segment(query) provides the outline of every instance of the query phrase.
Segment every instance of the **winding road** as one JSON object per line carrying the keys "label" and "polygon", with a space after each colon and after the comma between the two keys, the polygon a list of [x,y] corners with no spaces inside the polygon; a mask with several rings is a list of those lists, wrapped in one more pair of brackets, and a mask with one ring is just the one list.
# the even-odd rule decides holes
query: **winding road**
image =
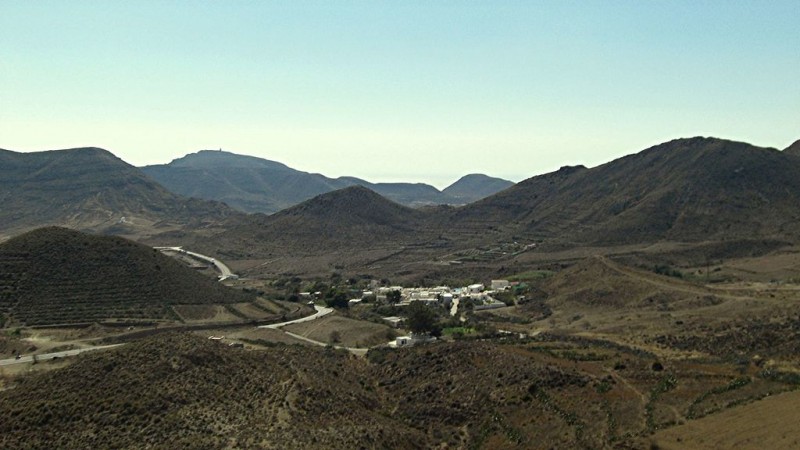
{"label": "winding road", "polygon": [[213,264],[220,273],[219,280],[223,281],[229,278],[236,278],[236,275],[222,262],[214,258],[194,252],[185,250],[181,247],[154,247],[155,249],[163,252],[166,251],[171,251],[184,254],[203,261]]}
{"label": "winding road", "polygon": [[316,305],[314,305],[316,312],[315,314],[301,318],[285,322],[278,323],[259,326],[258,328],[280,329],[281,327],[297,323],[305,322],[317,319],[333,312],[333,309]]}
{"label": "winding road", "polygon": [[0,366],[5,366],[9,365],[33,362],[35,357],[37,362],[78,355],[78,354],[90,351],[112,348],[120,346],[125,344],[114,344],[110,345],[107,345],[83,348],[51,353],[23,356],[18,359],[14,358],[0,360]]}

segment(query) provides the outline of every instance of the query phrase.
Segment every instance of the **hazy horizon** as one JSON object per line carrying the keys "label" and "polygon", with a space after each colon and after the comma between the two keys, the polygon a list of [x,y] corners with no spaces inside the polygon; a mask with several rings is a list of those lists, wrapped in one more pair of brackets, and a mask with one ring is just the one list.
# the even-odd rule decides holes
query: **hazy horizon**
{"label": "hazy horizon", "polygon": [[518,181],[568,165],[595,166],[675,138],[711,136],[781,149],[800,137],[800,86],[793,78],[800,68],[800,34],[795,25],[800,14],[795,2],[671,2],[667,4],[612,2],[465,2],[461,3],[393,2],[348,3],[312,2],[275,3],[53,2],[2,3],[0,17],[0,147],[22,152],[97,145],[133,165],[163,164],[201,149],[218,149],[278,161],[296,169],[334,177],[354,176],[374,182],[424,182],[441,188],[472,172]]}

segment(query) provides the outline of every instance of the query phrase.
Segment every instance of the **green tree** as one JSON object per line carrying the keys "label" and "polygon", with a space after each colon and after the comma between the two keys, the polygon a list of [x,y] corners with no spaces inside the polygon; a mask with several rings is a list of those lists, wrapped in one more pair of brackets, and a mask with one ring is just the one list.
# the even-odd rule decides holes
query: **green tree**
{"label": "green tree", "polygon": [[398,303],[401,301],[402,295],[400,291],[398,290],[394,290],[390,291],[386,294],[387,302],[394,304]]}
{"label": "green tree", "polygon": [[420,334],[425,333],[430,333],[436,335],[440,328],[437,322],[437,316],[433,309],[421,302],[415,301],[410,304],[406,310],[407,315],[406,324],[409,329],[414,333]]}
{"label": "green tree", "polygon": [[325,300],[328,307],[339,308],[347,308],[349,305],[348,298],[346,293],[332,290],[326,296]]}

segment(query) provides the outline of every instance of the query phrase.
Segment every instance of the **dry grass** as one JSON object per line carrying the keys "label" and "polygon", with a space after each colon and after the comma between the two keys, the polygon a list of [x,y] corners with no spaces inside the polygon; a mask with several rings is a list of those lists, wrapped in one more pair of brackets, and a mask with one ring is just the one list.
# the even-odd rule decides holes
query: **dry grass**
{"label": "dry grass", "polygon": [[713,450],[720,449],[795,449],[800,448],[800,428],[796,427],[800,420],[800,392],[787,392],[753,403],[729,409],[723,412],[656,433],[651,440],[658,449],[675,450],[688,448]]}

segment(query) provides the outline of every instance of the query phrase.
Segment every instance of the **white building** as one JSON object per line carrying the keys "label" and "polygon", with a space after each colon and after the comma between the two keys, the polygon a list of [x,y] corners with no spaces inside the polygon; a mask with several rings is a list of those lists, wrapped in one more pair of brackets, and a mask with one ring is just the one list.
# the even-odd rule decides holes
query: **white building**
{"label": "white building", "polygon": [[412,335],[397,337],[394,342],[390,342],[389,346],[398,348],[403,347],[407,347],[412,346],[416,344],[435,341],[436,339],[435,337],[424,335],[410,334]]}
{"label": "white building", "polygon": [[395,328],[398,328],[404,319],[400,317],[395,316],[392,316],[388,317],[384,317],[383,320],[385,321],[391,326]]}
{"label": "white building", "polygon": [[483,291],[485,287],[483,284],[475,284],[468,286],[468,291],[471,293],[479,293]]}
{"label": "white building", "polygon": [[491,283],[491,289],[494,290],[503,290],[507,289],[510,285],[509,281],[507,280],[492,280]]}

